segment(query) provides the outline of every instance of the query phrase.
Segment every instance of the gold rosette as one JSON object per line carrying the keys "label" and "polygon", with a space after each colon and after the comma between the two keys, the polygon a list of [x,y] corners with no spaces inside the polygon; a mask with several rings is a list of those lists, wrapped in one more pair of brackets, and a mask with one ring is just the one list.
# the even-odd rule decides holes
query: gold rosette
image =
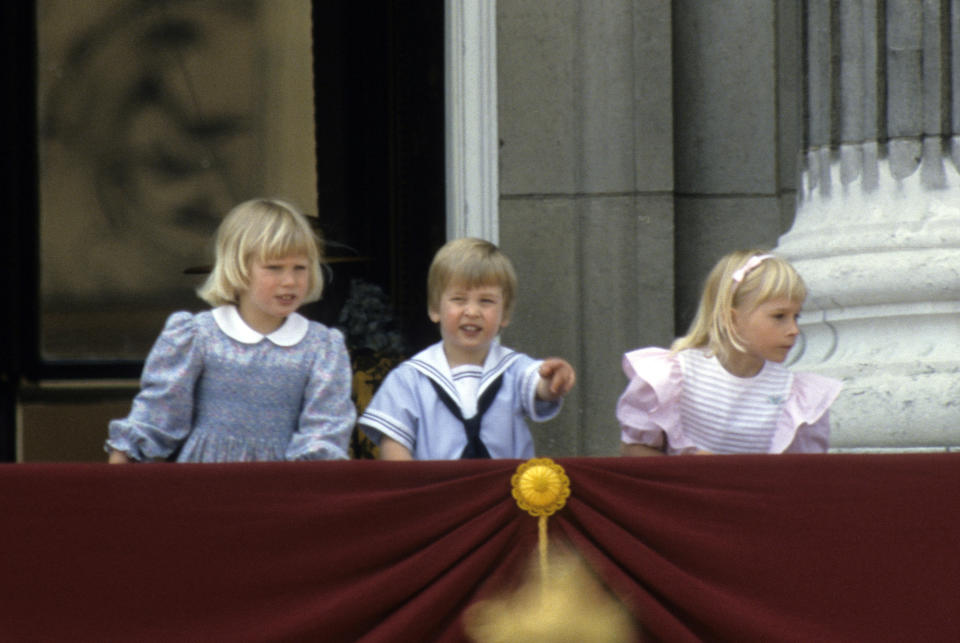
{"label": "gold rosette", "polygon": [[545,580],[547,572],[547,547],[548,543],[547,532],[547,518],[564,506],[570,494],[570,482],[562,466],[547,458],[534,458],[519,465],[511,480],[512,488],[512,495],[520,508],[539,519],[539,543],[541,570]]}
{"label": "gold rosette", "polygon": [[519,507],[535,517],[551,515],[563,507],[570,494],[570,482],[563,468],[549,458],[535,458],[521,464],[512,478],[512,494]]}

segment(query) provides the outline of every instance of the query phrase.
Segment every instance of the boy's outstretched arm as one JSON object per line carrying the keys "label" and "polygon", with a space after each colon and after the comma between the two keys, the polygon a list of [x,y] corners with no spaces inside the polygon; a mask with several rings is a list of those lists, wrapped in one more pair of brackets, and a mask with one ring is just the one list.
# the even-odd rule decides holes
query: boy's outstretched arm
{"label": "boy's outstretched arm", "polygon": [[553,401],[561,399],[573,388],[576,378],[574,369],[567,361],[560,358],[547,358],[542,363],[539,370],[540,379],[537,386],[537,398],[546,401]]}

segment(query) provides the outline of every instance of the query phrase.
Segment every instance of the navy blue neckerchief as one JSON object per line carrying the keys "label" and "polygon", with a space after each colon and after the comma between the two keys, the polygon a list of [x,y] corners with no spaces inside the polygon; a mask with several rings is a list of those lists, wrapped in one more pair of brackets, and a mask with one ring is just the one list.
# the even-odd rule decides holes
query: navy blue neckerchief
{"label": "navy blue neckerchief", "polygon": [[489,452],[480,437],[480,430],[482,417],[490,407],[502,384],[503,376],[502,374],[492,381],[477,401],[477,411],[470,419],[464,419],[458,405],[442,387],[432,379],[428,378],[441,400],[451,413],[463,424],[467,437],[467,444],[460,456],[461,459],[491,458]]}

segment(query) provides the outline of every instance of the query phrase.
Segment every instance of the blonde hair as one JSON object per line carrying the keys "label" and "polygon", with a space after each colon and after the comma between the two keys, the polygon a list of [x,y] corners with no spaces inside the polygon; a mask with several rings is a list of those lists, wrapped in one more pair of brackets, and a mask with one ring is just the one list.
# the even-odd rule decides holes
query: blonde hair
{"label": "blonde hair", "polygon": [[504,319],[509,319],[515,301],[517,290],[517,278],[511,261],[497,246],[486,240],[475,238],[459,238],[448,242],[436,252],[428,273],[428,312],[439,311],[441,298],[444,291],[450,284],[458,284],[468,288],[491,285],[498,286],[502,288],[504,308]]}
{"label": "blonde hair", "polygon": [[[687,334],[673,342],[670,350],[677,351],[689,348],[705,348],[723,361],[734,351],[745,351],[744,343],[735,331],[733,321],[733,309],[748,313],[769,300],[783,298],[802,303],[806,299],[807,291],[803,280],[790,263],[763,250],[754,249],[736,251],[724,256],[714,267],[707,278],[696,315]],[[745,267],[752,257],[765,257],[752,268]],[[734,274],[747,268],[739,281],[734,278]]]}
{"label": "blonde hair", "polygon": [[210,305],[238,304],[240,295],[249,288],[251,263],[254,259],[264,262],[293,255],[307,256],[309,267],[308,289],[304,302],[316,301],[322,294],[323,282],[320,266],[322,259],[322,242],[305,217],[295,206],[283,200],[259,198],[247,201],[235,206],[221,222],[215,237],[215,264],[204,284],[197,290],[197,294]]}

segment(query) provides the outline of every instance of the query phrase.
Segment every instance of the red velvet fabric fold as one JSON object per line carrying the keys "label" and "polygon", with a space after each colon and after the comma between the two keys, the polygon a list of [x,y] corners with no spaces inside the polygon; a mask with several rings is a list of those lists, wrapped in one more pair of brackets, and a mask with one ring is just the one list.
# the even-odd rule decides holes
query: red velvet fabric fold
{"label": "red velvet fabric fold", "polygon": [[[536,551],[537,521],[518,508],[509,492],[517,460],[410,463],[354,462],[199,465],[0,465],[0,639],[15,641],[163,641],[178,640],[384,642],[403,641],[465,641],[459,616],[471,602],[513,584]],[[949,453],[893,456],[831,455],[559,459],[572,483],[568,505],[549,521],[554,546],[573,545],[635,616],[649,641],[951,641],[960,639],[960,458]]]}

